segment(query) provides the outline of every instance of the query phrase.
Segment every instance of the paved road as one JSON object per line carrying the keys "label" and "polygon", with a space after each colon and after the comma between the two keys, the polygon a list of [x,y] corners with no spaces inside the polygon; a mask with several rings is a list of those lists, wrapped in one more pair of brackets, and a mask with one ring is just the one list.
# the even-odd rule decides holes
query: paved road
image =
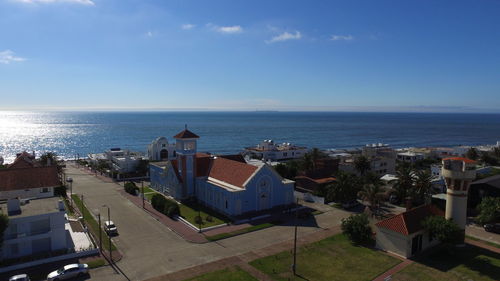
{"label": "paved road", "polygon": [[500,234],[493,233],[491,232],[487,232],[481,227],[471,224],[466,226],[466,235],[472,236],[480,239],[498,244],[500,244]]}
{"label": "paved road", "polygon": [[[131,280],[140,280],[176,271],[193,266],[236,255],[282,242],[293,238],[293,229],[291,225],[276,226],[263,230],[211,243],[199,244],[187,242],[139,208],[120,195],[118,191],[121,187],[114,183],[108,183],[68,165],[66,172],[67,176],[73,178],[73,193],[83,194],[85,203],[94,214],[100,212],[104,219],[107,215],[107,209],[103,205],[109,206],[111,210],[111,218],[117,225],[120,235],[112,239],[124,256],[117,264],[126,276],[116,273],[108,266],[91,271],[92,280],[126,280],[127,276]],[[299,228],[299,236],[340,224],[340,219],[350,214],[340,210],[332,209],[332,211],[316,216],[316,220],[308,221],[303,227]]]}

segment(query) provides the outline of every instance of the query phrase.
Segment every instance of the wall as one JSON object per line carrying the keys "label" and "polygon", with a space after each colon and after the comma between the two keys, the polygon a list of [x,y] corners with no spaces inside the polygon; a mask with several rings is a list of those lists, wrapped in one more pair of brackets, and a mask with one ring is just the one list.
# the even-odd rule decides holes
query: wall
{"label": "wall", "polygon": [[157,191],[165,194],[171,196],[177,200],[181,200],[181,185],[176,177],[175,172],[172,165],[169,162],[164,168],[157,166],[153,164],[150,165],[150,187]]}
{"label": "wall", "polygon": [[402,257],[407,258],[411,250],[411,238],[409,241],[407,236],[384,228],[377,227],[376,242],[376,247],[382,250],[398,255]]}
{"label": "wall", "polygon": [[42,188],[21,189],[21,190],[0,191],[0,199],[11,199],[19,197],[23,199],[28,198],[44,198],[53,197],[54,195],[54,187],[48,187],[48,192],[42,192]]}

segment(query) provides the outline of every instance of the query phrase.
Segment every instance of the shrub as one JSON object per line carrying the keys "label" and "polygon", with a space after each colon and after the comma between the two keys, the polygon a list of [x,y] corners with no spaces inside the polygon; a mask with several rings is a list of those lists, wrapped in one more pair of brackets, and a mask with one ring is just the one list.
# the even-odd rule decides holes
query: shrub
{"label": "shrub", "polygon": [[168,216],[171,218],[173,218],[175,216],[179,216],[180,214],[180,209],[177,203],[173,201],[169,200],[167,200],[171,202],[170,204],[169,202],[169,207],[166,214]]}
{"label": "shrub", "polygon": [[459,243],[463,237],[463,232],[457,224],[451,220],[448,220],[443,217],[439,216],[431,216],[422,221],[422,226],[428,231],[430,236],[436,238],[444,244],[451,245]]}
{"label": "shrub", "polygon": [[212,216],[208,215],[206,217],[206,221],[209,222],[213,222],[213,220],[214,220]]}
{"label": "shrub", "polygon": [[194,218],[194,222],[199,225],[203,224],[203,220],[201,216],[195,216]]}
{"label": "shrub", "polygon": [[133,195],[137,195],[139,191],[138,187],[132,182],[127,182],[126,184],[125,182],[124,188],[126,192]]}
{"label": "shrub", "polygon": [[57,196],[67,197],[66,190],[67,190],[66,186],[58,186],[60,187],[55,187],[54,190],[54,195]]}
{"label": "shrub", "polygon": [[478,207],[478,208],[480,212],[478,216],[476,217],[476,221],[481,224],[485,224],[487,223],[494,222],[500,218],[500,198],[488,197],[484,197]]}
{"label": "shrub", "polygon": [[370,241],[371,237],[371,229],[369,223],[368,216],[365,214],[358,214],[356,215],[351,215],[350,217],[342,219],[341,227],[344,234],[353,242],[357,244],[365,243]]}
{"label": "shrub", "polygon": [[154,209],[159,210],[157,211],[163,212],[165,205],[166,198],[160,194],[154,194],[151,199],[151,203]]}
{"label": "shrub", "polygon": [[151,203],[154,209],[172,218],[176,215],[180,215],[180,209],[176,201],[170,200],[159,194],[154,194],[151,199]]}

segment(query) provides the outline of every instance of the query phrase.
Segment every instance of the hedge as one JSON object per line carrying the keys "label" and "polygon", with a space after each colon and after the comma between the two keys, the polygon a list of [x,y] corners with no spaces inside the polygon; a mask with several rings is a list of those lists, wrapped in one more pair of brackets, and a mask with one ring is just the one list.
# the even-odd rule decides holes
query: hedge
{"label": "hedge", "polygon": [[154,194],[151,199],[151,203],[154,209],[166,215],[171,218],[172,218],[177,215],[179,216],[180,214],[180,210],[179,205],[175,201],[168,199],[163,196],[159,194]]}
{"label": "hedge", "polygon": [[139,192],[139,188],[134,184],[136,183],[131,182],[127,182],[126,184],[125,182],[124,188],[126,192],[132,195],[137,195]]}

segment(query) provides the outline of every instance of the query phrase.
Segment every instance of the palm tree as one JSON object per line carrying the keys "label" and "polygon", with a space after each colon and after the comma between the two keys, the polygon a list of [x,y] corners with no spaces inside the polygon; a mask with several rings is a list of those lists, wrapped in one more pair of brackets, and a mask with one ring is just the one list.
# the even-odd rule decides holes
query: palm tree
{"label": "palm tree", "polygon": [[359,179],[355,175],[343,172],[339,172],[339,173],[336,177],[336,182],[326,187],[328,191],[327,195],[328,201],[334,201],[342,203],[345,203],[350,201],[356,199],[356,196],[359,191]]}
{"label": "palm tree", "polygon": [[396,173],[396,175],[398,179],[394,181],[393,188],[395,191],[397,195],[399,200],[404,200],[411,192],[414,184],[413,175],[413,171],[411,167],[411,166],[403,164],[397,166]]}
{"label": "palm tree", "polygon": [[368,159],[368,158],[363,155],[362,155],[355,158],[354,163],[355,168],[361,175],[362,176],[369,170],[371,165],[369,160]]}
{"label": "palm tree", "polygon": [[56,165],[57,163],[57,154],[53,152],[46,152],[40,156],[40,163],[44,165]]}
{"label": "palm tree", "polygon": [[365,184],[359,194],[363,200],[368,202],[369,203],[372,214],[377,212],[381,198],[383,197],[383,193],[384,191],[379,184]]}
{"label": "palm tree", "polygon": [[425,203],[427,198],[429,198],[432,192],[432,186],[431,179],[432,181],[432,176],[430,172],[426,170],[420,170],[416,172],[416,177],[414,183],[415,194],[420,204]]}
{"label": "palm tree", "polygon": [[312,171],[314,167],[314,163],[312,157],[310,153],[306,153],[303,158],[302,161],[302,168],[307,172],[305,173]]}

